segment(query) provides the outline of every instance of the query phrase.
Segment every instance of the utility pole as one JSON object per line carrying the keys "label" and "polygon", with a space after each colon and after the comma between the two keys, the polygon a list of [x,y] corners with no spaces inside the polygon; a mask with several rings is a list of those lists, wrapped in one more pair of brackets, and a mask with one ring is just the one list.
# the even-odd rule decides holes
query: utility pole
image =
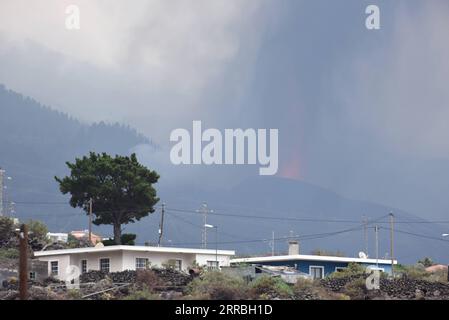
{"label": "utility pole", "polygon": [[5,170],[4,170],[0,168],[0,216],[3,216],[3,197],[4,187],[3,182],[4,184],[4,178]]}
{"label": "utility pole", "polygon": [[365,251],[366,255],[369,256],[369,251],[368,253],[369,247],[368,229],[368,219],[364,214],[363,217],[364,233]]}
{"label": "utility pole", "polygon": [[89,203],[89,243],[92,243],[92,218],[93,204],[93,200],[94,199],[90,198]]}
{"label": "utility pole", "polygon": [[213,212],[213,210],[209,210],[206,202],[203,202],[201,207],[202,208],[196,211],[200,213],[203,215],[203,221],[202,240],[202,248],[207,248],[207,227],[205,227],[207,224],[207,214]]}
{"label": "utility pole", "polygon": [[391,265],[391,270],[393,278],[394,278],[394,215],[391,211],[389,215],[390,217],[390,247]]}
{"label": "utility pole", "polygon": [[276,255],[275,254],[275,235],[273,230],[272,233],[272,240],[271,244],[272,252],[272,256]]}
{"label": "utility pole", "polygon": [[163,233],[164,221],[165,207],[165,203],[162,203],[161,215],[161,219],[159,229],[159,233],[158,246],[162,245],[161,244]]}
{"label": "utility pole", "polygon": [[374,228],[375,232],[375,238],[376,244],[375,242],[376,248],[376,267],[379,267],[378,261],[379,257],[379,243],[378,234],[379,228],[377,224]]}
{"label": "utility pole", "polygon": [[19,241],[19,295],[21,300],[27,300],[28,296],[28,264],[28,228],[26,224],[22,224],[20,228]]}

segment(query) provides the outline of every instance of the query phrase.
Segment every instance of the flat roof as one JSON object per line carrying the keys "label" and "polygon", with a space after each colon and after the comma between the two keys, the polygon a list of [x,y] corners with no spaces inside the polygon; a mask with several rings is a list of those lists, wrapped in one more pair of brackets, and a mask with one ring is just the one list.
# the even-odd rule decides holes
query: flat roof
{"label": "flat roof", "polygon": [[[118,245],[113,245],[115,246],[93,247],[79,248],[67,249],[63,249],[43,251],[38,251],[34,252],[34,257],[39,257],[57,255],[75,254],[82,253],[109,252],[118,251],[148,252],[180,253],[210,254],[216,254],[216,249],[205,249],[187,248],[165,247],[140,246]],[[218,250],[218,255],[227,255],[231,256],[235,255],[235,251],[231,250]]]}
{"label": "flat roof", "polygon": [[[348,257],[325,256],[311,255],[283,255],[279,256],[273,256],[255,257],[243,258],[231,259],[230,263],[249,263],[270,262],[299,260],[306,261],[318,261],[341,262],[353,262],[371,264],[377,264],[375,263],[384,264],[391,264],[391,260],[383,259],[375,259]],[[397,264],[397,260],[393,260],[393,264]]]}

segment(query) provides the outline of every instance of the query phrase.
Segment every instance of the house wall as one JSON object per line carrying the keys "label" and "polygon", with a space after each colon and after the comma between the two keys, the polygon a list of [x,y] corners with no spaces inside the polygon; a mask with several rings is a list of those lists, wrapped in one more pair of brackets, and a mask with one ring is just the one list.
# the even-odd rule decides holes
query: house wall
{"label": "house wall", "polygon": [[114,251],[110,252],[96,252],[73,254],[71,256],[71,264],[77,266],[81,269],[81,260],[87,260],[87,271],[96,270],[100,270],[100,259],[105,258],[110,258],[110,272],[117,272],[125,270],[123,267],[123,253],[120,251]]}
{"label": "house wall", "polygon": [[[201,266],[207,266],[207,261],[216,261],[216,257],[215,254],[196,254],[196,258],[195,259],[197,264]],[[225,266],[229,266],[230,264],[231,257],[229,256],[222,255],[218,255],[217,258],[220,267]]]}
{"label": "house wall", "polygon": [[152,266],[161,267],[165,264],[167,264],[170,260],[174,259],[182,261],[181,266],[182,270],[186,271],[192,266],[195,259],[195,255],[191,253],[175,253],[153,252],[143,252],[125,251],[123,254],[123,270],[136,270],[136,258],[148,258],[148,259]]}
{"label": "house wall", "polygon": [[[50,261],[58,261],[59,267],[59,274],[55,277],[61,280],[65,280],[65,270],[70,265],[75,265],[81,269],[81,260],[87,260],[87,271],[100,270],[100,259],[105,258],[110,258],[110,272],[118,272],[126,270],[136,270],[136,258],[147,258],[152,266],[161,267],[173,259],[182,260],[181,267],[183,271],[187,271],[196,262],[201,265],[207,265],[207,261],[215,261],[215,254],[178,253],[159,252],[117,251],[112,251],[108,252],[98,252],[76,253],[63,255],[45,256],[37,258],[42,261],[48,261],[48,273],[50,276],[51,268]],[[230,256],[218,255],[219,266],[230,266]]]}
{"label": "house wall", "polygon": [[[257,262],[257,264],[261,264],[271,266],[287,266],[292,267],[304,273],[310,274],[310,266],[324,267],[324,275],[326,276],[336,271],[336,268],[341,267],[347,267],[349,263],[345,262],[319,261],[290,260],[288,261],[273,261]],[[379,264],[379,268],[383,268],[386,273],[391,273],[391,265]],[[376,265],[370,264],[361,264],[366,267],[370,266],[375,267]]]}
{"label": "house wall", "polygon": [[58,261],[58,274],[53,276],[56,278],[60,280],[65,280],[65,272],[67,267],[71,264],[70,261],[70,256],[68,255],[55,255],[57,256],[39,257],[38,260],[43,261],[47,261],[48,263],[48,275],[51,275],[51,262],[54,261]]}

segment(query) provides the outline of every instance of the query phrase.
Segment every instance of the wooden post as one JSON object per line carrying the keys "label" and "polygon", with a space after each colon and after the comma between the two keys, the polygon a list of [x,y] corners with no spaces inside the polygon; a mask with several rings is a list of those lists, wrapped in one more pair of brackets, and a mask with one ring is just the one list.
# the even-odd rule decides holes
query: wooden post
{"label": "wooden post", "polygon": [[28,296],[28,228],[26,224],[22,224],[20,229],[19,240],[19,248],[20,252],[19,259],[19,296],[21,300],[27,300]]}
{"label": "wooden post", "polygon": [[390,213],[390,248],[391,264],[391,268],[392,276],[394,279],[394,214],[392,213]]}

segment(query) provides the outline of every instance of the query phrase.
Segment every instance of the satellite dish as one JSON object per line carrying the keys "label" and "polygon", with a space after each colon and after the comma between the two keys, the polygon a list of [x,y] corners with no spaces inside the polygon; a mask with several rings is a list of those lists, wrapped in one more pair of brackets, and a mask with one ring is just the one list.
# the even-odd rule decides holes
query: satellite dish
{"label": "satellite dish", "polygon": [[367,259],[368,256],[367,255],[365,252],[361,251],[361,253],[360,251],[358,255],[359,257],[359,258],[363,259]]}

